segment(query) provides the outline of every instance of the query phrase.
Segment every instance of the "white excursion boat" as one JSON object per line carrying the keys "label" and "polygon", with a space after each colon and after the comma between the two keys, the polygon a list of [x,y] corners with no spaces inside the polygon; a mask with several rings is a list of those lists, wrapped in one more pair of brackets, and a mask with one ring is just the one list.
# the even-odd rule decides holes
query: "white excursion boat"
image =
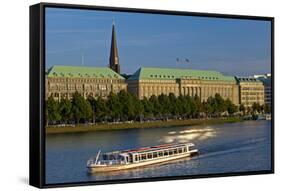
{"label": "white excursion boat", "polygon": [[120,170],[133,168],[159,163],[191,156],[198,154],[198,150],[191,148],[195,145],[192,143],[175,143],[173,144],[167,144],[155,146],[129,150],[109,152],[107,153],[103,153],[102,154],[100,150],[97,155],[93,158],[89,159],[87,162],[87,167],[90,172],[104,172]]}

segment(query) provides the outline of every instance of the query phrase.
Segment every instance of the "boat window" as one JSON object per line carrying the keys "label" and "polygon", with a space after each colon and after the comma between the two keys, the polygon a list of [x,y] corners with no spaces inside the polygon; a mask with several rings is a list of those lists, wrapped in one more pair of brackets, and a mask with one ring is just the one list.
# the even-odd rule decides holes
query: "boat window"
{"label": "boat window", "polygon": [[173,150],[169,150],[169,155],[173,155]]}
{"label": "boat window", "polygon": [[152,153],[148,153],[147,157],[149,158],[147,159],[151,159],[152,157]]}
{"label": "boat window", "polygon": [[114,155],[110,155],[108,156],[109,160],[114,160],[115,159]]}
{"label": "boat window", "polygon": [[163,157],[163,151],[159,151],[158,155],[161,157],[162,155]]}
{"label": "boat window", "polygon": [[164,156],[167,156],[168,155],[168,151],[166,149],[164,152]]}
{"label": "boat window", "polygon": [[182,148],[179,148],[179,153],[182,153]]}
{"label": "boat window", "polygon": [[153,158],[157,158],[158,154],[157,156],[157,152],[153,152]]}
{"label": "boat window", "polygon": [[178,150],[176,149],[174,149],[174,154],[178,154]]}
{"label": "boat window", "polygon": [[141,160],[146,160],[146,154],[142,154],[141,156]]}
{"label": "boat window", "polygon": [[133,156],[130,155],[129,158],[129,162],[133,162]]}
{"label": "boat window", "polygon": [[185,146],[184,148],[184,152],[187,152],[187,148]]}
{"label": "boat window", "polygon": [[102,160],[107,160],[107,155],[103,154],[102,156]]}
{"label": "boat window", "polygon": [[138,155],[135,155],[135,161],[138,161]]}

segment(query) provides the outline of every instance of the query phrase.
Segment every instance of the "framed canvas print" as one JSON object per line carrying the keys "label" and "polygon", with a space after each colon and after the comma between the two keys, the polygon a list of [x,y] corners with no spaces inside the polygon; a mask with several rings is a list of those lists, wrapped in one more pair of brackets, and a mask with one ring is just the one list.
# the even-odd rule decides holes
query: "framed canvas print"
{"label": "framed canvas print", "polygon": [[30,7],[30,184],[40,188],[64,186],[166,180],[206,177],[264,174],[274,172],[274,19],[270,17],[232,15],[137,9],[61,4],[40,3]]}

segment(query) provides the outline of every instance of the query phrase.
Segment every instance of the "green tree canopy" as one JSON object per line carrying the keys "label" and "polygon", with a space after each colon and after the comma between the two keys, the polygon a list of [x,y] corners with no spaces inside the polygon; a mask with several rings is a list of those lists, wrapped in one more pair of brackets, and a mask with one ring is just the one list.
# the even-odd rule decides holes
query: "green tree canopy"
{"label": "green tree canopy", "polygon": [[78,123],[81,121],[79,120],[87,121],[91,119],[92,117],[92,108],[90,102],[87,100],[77,92],[76,91],[73,95],[72,104],[72,110],[73,116],[76,122]]}
{"label": "green tree canopy", "polygon": [[66,99],[63,98],[59,103],[59,108],[61,119],[64,123],[66,123],[71,120],[72,120],[73,115],[72,114],[72,104],[70,100]]}
{"label": "green tree canopy", "polygon": [[52,96],[48,98],[47,103],[46,112],[47,120],[48,122],[55,123],[61,119],[60,111],[59,110],[59,106],[58,102],[56,102]]}

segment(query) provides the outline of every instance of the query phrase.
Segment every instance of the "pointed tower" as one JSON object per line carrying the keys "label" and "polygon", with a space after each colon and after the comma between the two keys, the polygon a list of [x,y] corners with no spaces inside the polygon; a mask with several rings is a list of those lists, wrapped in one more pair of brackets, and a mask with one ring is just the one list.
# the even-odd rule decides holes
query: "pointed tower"
{"label": "pointed tower", "polygon": [[109,62],[109,67],[117,73],[120,74],[120,69],[118,53],[116,38],[115,28],[115,24],[113,20],[112,29],[112,33],[111,46]]}

